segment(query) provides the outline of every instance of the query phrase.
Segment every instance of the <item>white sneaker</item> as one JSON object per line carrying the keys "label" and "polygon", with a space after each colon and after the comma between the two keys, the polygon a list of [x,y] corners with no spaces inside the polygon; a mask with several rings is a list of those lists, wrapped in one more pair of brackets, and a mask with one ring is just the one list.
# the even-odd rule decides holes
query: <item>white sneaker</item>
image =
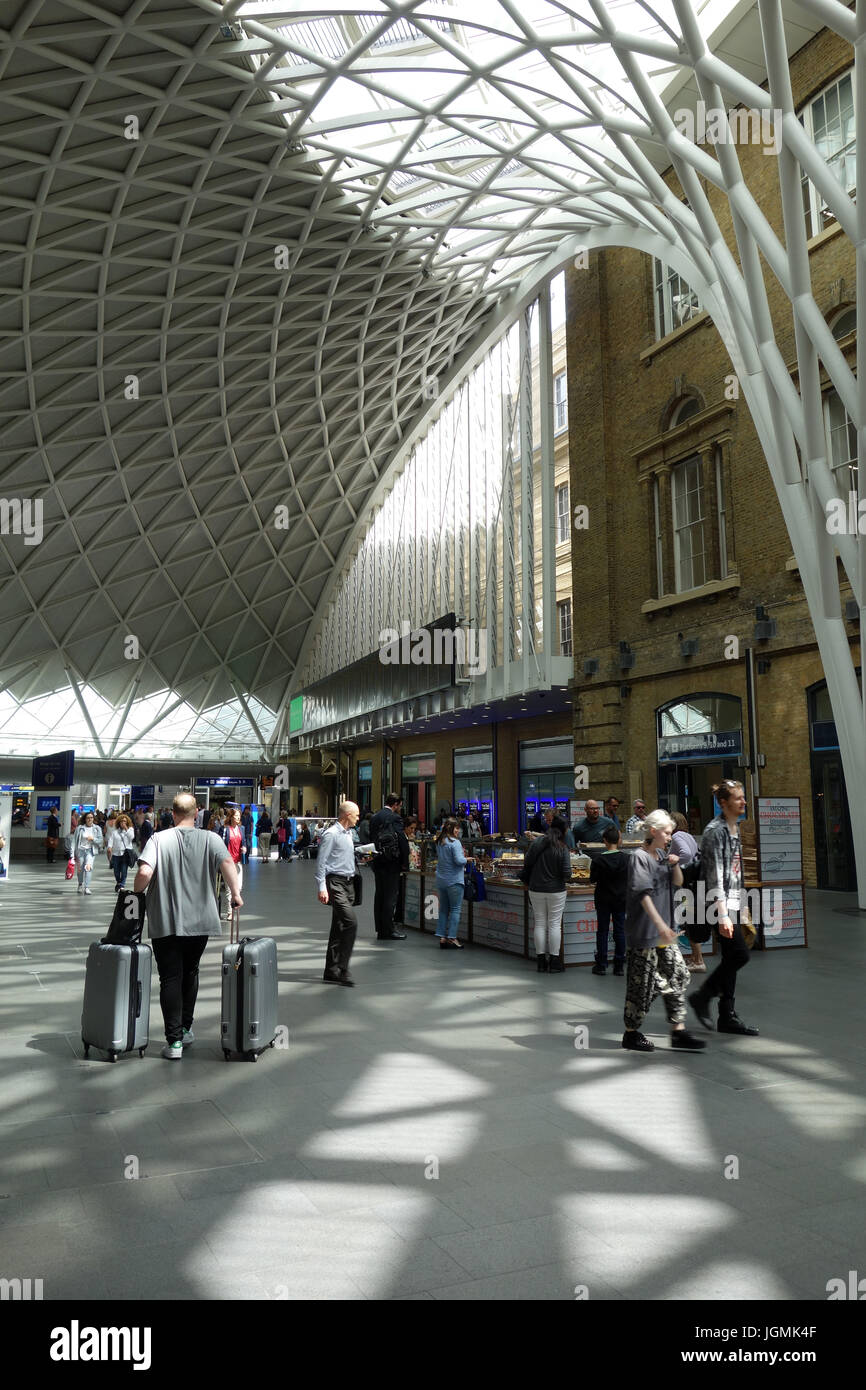
{"label": "white sneaker", "polygon": [[84,891],[85,894],[89,895],[91,894],[91,890],[89,887],[85,887],[83,891]]}
{"label": "white sneaker", "polygon": [[183,1051],[183,1045],[180,1041],[172,1044],[167,1043],[162,1050],[162,1057],[169,1060],[178,1060],[182,1059]]}
{"label": "white sneaker", "polygon": [[184,1048],[194,1043],[195,1041],[194,1033],[190,1030],[184,1030],[182,1041],[182,1047]]}

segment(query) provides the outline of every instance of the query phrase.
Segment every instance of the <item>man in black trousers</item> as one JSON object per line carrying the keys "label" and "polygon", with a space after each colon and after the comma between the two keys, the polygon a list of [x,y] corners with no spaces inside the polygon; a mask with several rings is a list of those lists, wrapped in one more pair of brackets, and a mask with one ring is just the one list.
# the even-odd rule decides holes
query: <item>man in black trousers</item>
{"label": "man in black trousers", "polygon": [[394,915],[399,889],[401,868],[408,868],[408,847],[400,814],[401,798],[393,793],[386,797],[385,806],[372,817],[370,824],[371,840],[376,850],[372,865],[375,878],[374,921],[378,940],[406,940],[406,934],[394,928]]}
{"label": "man in black trousers", "polygon": [[348,968],[357,928],[354,887],[355,864],[354,843],[351,832],[359,817],[359,807],[350,800],[339,805],[337,821],[324,832],[320,843],[316,871],[319,902],[332,907],[332,920],[323,981],[351,987],[355,983]]}

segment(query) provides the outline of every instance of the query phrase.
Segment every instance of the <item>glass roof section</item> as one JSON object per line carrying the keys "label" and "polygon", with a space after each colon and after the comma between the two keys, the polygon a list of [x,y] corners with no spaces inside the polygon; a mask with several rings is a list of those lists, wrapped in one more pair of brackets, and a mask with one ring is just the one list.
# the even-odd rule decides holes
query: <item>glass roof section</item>
{"label": "glass roof section", "polygon": [[[364,5],[249,2],[238,13],[248,32],[257,24],[273,33],[273,50],[260,79],[287,85],[292,97],[284,116],[293,133],[359,205],[371,228],[396,234],[414,245],[430,245],[430,267],[448,267],[491,288],[518,271],[528,246],[538,252],[540,235],[561,223],[564,197],[574,212],[598,217],[581,199],[606,170],[627,172],[610,127],[612,117],[620,135],[653,145],[654,135],[642,94],[636,93],[632,78],[635,72],[659,98],[684,63],[675,5],[669,0],[653,4],[638,0],[521,0],[520,7],[497,0],[474,0],[471,6],[373,1]],[[735,7],[730,0],[708,0],[694,16],[702,36],[708,37]],[[625,53],[632,67],[631,77],[620,60]]]}

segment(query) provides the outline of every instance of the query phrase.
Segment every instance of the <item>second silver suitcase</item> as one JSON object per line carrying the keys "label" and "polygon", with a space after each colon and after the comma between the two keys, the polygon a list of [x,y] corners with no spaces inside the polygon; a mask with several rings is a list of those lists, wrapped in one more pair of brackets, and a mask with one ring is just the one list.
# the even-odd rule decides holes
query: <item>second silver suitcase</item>
{"label": "second silver suitcase", "polygon": [[137,1049],[142,1057],[149,1041],[149,1021],[152,956],[151,946],[145,943],[122,945],[93,942],[90,947],[87,960],[81,1034],[86,1058],[91,1045],[107,1053],[111,1062],[116,1062],[119,1054]]}
{"label": "second silver suitcase", "polygon": [[233,1051],[247,1056],[254,1062],[266,1048],[274,1046],[276,1037],[278,985],[276,943],[271,937],[246,937],[223,948],[222,971],[221,1042],[226,1061]]}

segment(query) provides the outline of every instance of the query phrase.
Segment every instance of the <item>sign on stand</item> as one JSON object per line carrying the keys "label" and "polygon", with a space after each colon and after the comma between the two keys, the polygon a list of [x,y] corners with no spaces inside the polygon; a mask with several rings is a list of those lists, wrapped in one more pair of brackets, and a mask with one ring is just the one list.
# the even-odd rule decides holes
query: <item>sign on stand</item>
{"label": "sign on stand", "polygon": [[802,879],[801,811],[799,797],[757,797],[757,825],[759,860],[759,877],[762,883],[798,881]]}
{"label": "sign on stand", "polygon": [[807,947],[805,896],[802,862],[801,805],[799,797],[768,796],[756,798],[758,862],[758,875],[761,885],[761,935],[764,949]]}

